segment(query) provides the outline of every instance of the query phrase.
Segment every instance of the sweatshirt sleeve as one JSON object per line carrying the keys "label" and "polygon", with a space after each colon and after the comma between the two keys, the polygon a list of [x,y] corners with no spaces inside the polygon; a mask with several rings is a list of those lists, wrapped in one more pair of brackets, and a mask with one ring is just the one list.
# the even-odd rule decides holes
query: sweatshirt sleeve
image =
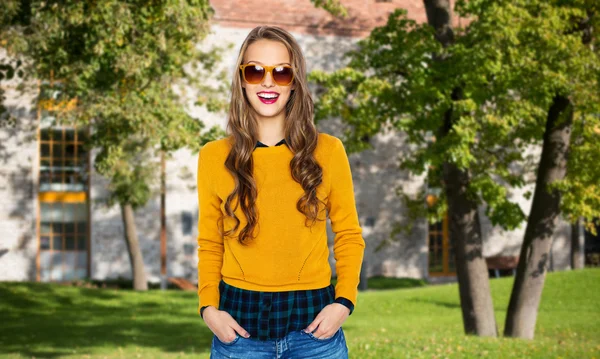
{"label": "sweatshirt sleeve", "polygon": [[359,223],[354,194],[352,175],[349,160],[342,142],[336,137],[330,160],[331,187],[327,204],[332,229],[335,234],[334,241],[334,256],[336,264],[337,283],[335,287],[335,293],[336,299],[341,297],[346,298],[355,305],[358,293],[358,287],[365,246],[365,242],[362,236],[362,229]]}
{"label": "sweatshirt sleeve", "polygon": [[199,215],[198,222],[198,235],[197,239],[198,247],[198,293],[199,299],[198,314],[200,314],[200,309],[204,306],[212,305],[218,308],[220,295],[219,292],[219,283],[221,279],[221,272],[224,250],[222,237],[219,231],[218,222],[221,214],[220,207],[221,200],[216,194],[213,188],[211,173],[208,160],[206,156],[206,144],[200,151],[198,157],[198,165],[197,182]]}

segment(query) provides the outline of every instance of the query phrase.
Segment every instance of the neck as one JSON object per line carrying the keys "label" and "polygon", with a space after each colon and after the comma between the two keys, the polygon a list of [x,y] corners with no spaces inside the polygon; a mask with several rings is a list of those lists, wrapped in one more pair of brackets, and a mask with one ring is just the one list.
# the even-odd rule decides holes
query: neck
{"label": "neck", "polygon": [[258,139],[259,141],[268,145],[277,143],[278,142],[285,137],[284,125],[285,117],[285,113],[280,113],[278,116],[269,117],[257,116],[258,128]]}

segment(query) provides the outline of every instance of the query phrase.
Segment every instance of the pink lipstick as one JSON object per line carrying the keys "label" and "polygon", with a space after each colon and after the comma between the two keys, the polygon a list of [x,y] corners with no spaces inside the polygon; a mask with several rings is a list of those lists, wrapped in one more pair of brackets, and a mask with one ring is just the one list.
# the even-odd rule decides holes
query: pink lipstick
{"label": "pink lipstick", "polygon": [[262,102],[266,104],[272,104],[276,102],[279,96],[280,95],[276,92],[270,91],[262,91],[257,93],[257,95],[261,102]]}

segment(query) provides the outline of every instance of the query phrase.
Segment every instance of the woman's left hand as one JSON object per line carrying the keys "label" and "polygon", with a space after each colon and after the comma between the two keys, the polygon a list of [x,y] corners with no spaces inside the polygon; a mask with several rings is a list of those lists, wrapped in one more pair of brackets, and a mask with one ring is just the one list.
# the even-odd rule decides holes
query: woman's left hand
{"label": "woman's left hand", "polygon": [[324,307],[309,326],[303,331],[312,333],[316,329],[318,330],[312,334],[319,339],[326,339],[332,337],[338,330],[350,314],[350,309],[347,307],[339,303],[333,303]]}

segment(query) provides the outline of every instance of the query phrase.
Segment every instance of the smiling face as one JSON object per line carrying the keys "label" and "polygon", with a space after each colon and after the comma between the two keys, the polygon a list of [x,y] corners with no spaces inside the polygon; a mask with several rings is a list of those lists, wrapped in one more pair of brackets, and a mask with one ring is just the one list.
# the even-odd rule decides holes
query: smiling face
{"label": "smiling face", "polygon": [[[278,84],[273,80],[272,73],[268,72],[260,83],[256,84],[249,84],[241,78],[242,86],[245,90],[249,102],[259,118],[269,118],[284,117],[286,104],[291,94],[291,90],[295,89],[294,80],[291,84],[282,86]],[[287,65],[292,66],[290,56],[286,47],[282,42],[270,40],[261,39],[248,46],[243,58],[242,64],[255,64],[266,66]]]}

